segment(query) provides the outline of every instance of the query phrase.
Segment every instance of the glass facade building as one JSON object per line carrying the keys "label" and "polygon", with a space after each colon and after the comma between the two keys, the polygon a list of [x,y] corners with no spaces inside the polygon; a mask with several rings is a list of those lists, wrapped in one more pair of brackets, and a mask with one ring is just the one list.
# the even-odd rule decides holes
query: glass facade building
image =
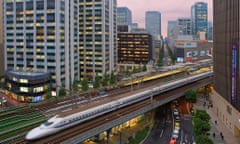
{"label": "glass facade building", "polygon": [[79,0],[79,46],[80,54],[79,52],[80,64],[80,77],[86,77],[90,81],[94,81],[96,75],[102,76],[106,73],[111,73],[109,72],[114,71],[117,63],[117,49],[116,42],[117,38],[116,15],[116,0]]}
{"label": "glass facade building", "polygon": [[23,72],[17,71],[19,72],[13,71],[7,71],[5,75],[5,79],[6,85],[8,91],[7,95],[12,98],[18,101],[23,102],[39,102],[45,99],[46,99],[47,93],[51,88],[51,74],[49,73]]}
{"label": "glass facade building", "polygon": [[192,23],[191,18],[178,18],[177,21],[177,27],[178,25],[180,30],[179,34],[182,35],[192,35]]}
{"label": "glass facade building", "polygon": [[148,33],[150,33],[152,35],[156,36],[160,38],[161,36],[161,13],[157,11],[147,11],[146,14],[145,21],[145,25],[146,23],[145,27]]}
{"label": "glass facade building", "polygon": [[0,76],[3,76],[4,74],[4,44],[3,29],[3,1],[1,0],[0,3]]}
{"label": "glass facade building", "polygon": [[177,21],[168,21],[167,30],[167,37],[169,38],[170,37],[172,32],[173,32],[173,30],[177,25]]}
{"label": "glass facade building", "polygon": [[131,25],[132,23],[132,14],[130,9],[126,7],[117,7],[117,25]]}
{"label": "glass facade building", "polygon": [[197,34],[199,32],[206,32],[207,34],[208,28],[208,4],[204,2],[196,2],[191,8],[191,13],[193,29],[193,34]]}
{"label": "glass facade building", "polygon": [[60,85],[64,85],[66,88],[70,88],[72,81],[79,76],[78,41],[78,0],[4,0],[4,30],[5,44],[4,48],[5,50],[5,70],[33,72],[41,72],[43,73],[50,72],[54,89]]}

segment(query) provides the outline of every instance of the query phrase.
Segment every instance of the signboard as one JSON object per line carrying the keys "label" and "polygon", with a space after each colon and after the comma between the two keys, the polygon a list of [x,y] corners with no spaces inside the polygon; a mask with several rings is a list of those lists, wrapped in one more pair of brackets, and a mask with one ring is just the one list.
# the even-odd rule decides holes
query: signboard
{"label": "signboard", "polygon": [[237,56],[238,58],[237,53],[238,46],[235,42],[232,46],[232,88],[231,99],[231,103],[234,105],[238,104],[237,103],[237,98],[236,100],[237,94],[236,90],[237,84]]}
{"label": "signboard", "polygon": [[176,42],[175,45],[176,47],[181,48],[196,48],[197,47],[197,43],[195,42]]}

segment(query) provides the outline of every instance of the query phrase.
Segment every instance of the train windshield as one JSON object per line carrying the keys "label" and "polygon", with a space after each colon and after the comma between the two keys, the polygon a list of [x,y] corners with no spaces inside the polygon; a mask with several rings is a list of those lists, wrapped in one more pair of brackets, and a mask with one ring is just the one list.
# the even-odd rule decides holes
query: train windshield
{"label": "train windshield", "polygon": [[47,121],[42,124],[45,126],[49,126],[54,123],[52,122]]}

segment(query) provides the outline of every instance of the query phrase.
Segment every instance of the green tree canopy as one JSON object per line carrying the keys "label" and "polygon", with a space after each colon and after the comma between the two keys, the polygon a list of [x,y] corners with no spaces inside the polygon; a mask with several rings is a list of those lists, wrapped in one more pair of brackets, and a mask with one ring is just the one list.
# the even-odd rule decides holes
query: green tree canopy
{"label": "green tree canopy", "polygon": [[194,118],[194,127],[193,128],[194,132],[196,135],[207,134],[207,132],[209,132],[211,128],[210,124],[208,122],[202,121],[202,120],[198,118]]}
{"label": "green tree canopy", "polygon": [[97,74],[96,73],[94,84],[93,82],[93,86],[95,89],[100,88],[100,81],[101,79],[99,75]]}
{"label": "green tree canopy", "polygon": [[214,144],[212,140],[206,135],[200,135],[195,138],[197,139],[195,139],[197,144]]}
{"label": "green tree canopy", "polygon": [[87,91],[88,89],[88,82],[85,76],[81,82],[81,90],[83,91]]}
{"label": "green tree canopy", "polygon": [[49,89],[46,93],[46,98],[47,100],[52,98],[52,95],[50,90]]}
{"label": "green tree canopy", "polygon": [[194,118],[198,118],[202,120],[202,121],[209,122],[211,118],[208,113],[204,110],[196,110],[194,117]]}
{"label": "green tree canopy", "polygon": [[74,91],[78,91],[79,89],[78,85],[79,85],[80,82],[79,81],[75,79],[73,82],[72,87],[73,92]]}
{"label": "green tree canopy", "polygon": [[110,77],[110,84],[115,84],[117,80],[117,78],[113,71],[112,70]]}
{"label": "green tree canopy", "polygon": [[144,72],[147,71],[147,66],[145,65],[144,64],[143,69]]}
{"label": "green tree canopy", "polygon": [[191,103],[196,103],[197,99],[197,92],[191,89],[185,92],[185,97],[186,101],[190,102]]}
{"label": "green tree canopy", "polygon": [[109,77],[107,73],[105,73],[103,77],[103,81],[102,82],[103,86],[107,86],[109,81]]}
{"label": "green tree canopy", "polygon": [[66,96],[66,92],[64,88],[62,86],[59,91],[59,97],[63,97]]}

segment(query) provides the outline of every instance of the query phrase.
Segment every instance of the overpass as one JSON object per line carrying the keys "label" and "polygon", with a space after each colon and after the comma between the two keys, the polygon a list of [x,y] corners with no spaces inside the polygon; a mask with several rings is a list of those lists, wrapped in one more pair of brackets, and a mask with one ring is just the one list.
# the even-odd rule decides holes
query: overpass
{"label": "overpass", "polygon": [[[194,82],[188,82],[180,85],[183,85],[179,87],[177,87],[173,86],[173,88],[156,93],[149,99],[145,100],[144,102],[142,101],[135,104],[124,107],[122,110],[118,110],[105,114],[104,116],[98,117],[83,124],[84,125],[89,125],[89,128],[70,138],[61,142],[64,144],[72,144],[79,143],[100,133],[104,131],[110,131],[111,128],[115,126],[119,125],[137,116],[143,114],[156,108],[160,106],[170,102],[180,97],[184,96],[185,91],[189,89],[197,89],[203,87],[212,83],[213,82],[212,75],[211,73],[211,76]],[[93,125],[98,121],[98,125]],[[107,118],[109,117],[113,118],[110,120]],[[96,120],[99,119],[99,121]],[[91,123],[92,120],[92,124]]]}

